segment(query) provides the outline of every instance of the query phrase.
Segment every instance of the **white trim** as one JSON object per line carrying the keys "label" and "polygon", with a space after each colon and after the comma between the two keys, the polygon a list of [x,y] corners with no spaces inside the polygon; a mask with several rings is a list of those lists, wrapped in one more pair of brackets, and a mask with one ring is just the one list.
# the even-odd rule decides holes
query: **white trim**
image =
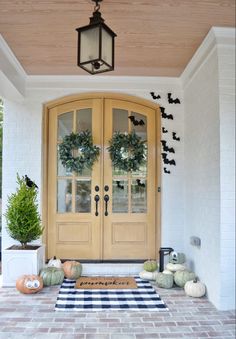
{"label": "white trim", "polygon": [[25,71],[20,63],[11,49],[1,34],[0,35],[0,49],[6,56],[8,60],[11,64],[18,72],[22,77],[23,78],[25,79],[27,75]]}
{"label": "white trim", "polygon": [[[0,68],[1,74],[5,76],[9,83],[7,87],[11,87],[13,86],[20,96],[24,96],[25,90],[25,80],[27,76],[27,75],[23,68],[10,48],[2,36],[1,34],[0,36],[0,61],[1,59]],[[6,90],[3,91],[5,93],[2,93],[2,89],[0,94],[8,98],[12,98],[12,94],[10,93]]]}
{"label": "white trim", "polygon": [[183,89],[185,88],[194,76],[201,66],[207,59],[217,45],[221,45],[234,46],[235,44],[235,28],[219,27],[212,27],[203,41],[188,64],[183,72],[180,77],[182,83]]}
{"label": "white trim", "polygon": [[26,80],[26,89],[53,89],[68,88],[82,90],[84,91],[89,90],[101,90],[101,84],[102,86],[102,90],[118,90],[131,89],[139,91],[148,90],[153,90],[157,89],[157,86],[164,86],[171,87],[175,86],[179,88],[181,85],[180,78],[162,77],[156,77],[122,76],[28,76]]}

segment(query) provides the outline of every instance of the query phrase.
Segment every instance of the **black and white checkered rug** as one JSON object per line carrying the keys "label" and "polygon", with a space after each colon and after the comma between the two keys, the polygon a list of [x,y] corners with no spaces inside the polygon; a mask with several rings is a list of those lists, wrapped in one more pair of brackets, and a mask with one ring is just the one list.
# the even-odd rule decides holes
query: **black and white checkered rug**
{"label": "black and white checkered rug", "polygon": [[58,295],[55,310],[60,311],[89,311],[120,310],[168,311],[168,309],[164,302],[161,299],[149,281],[143,280],[135,276],[135,278],[138,288],[136,289],[129,289],[121,290],[123,289],[109,290],[95,289],[91,290],[75,289],[74,287],[76,281],[65,279],[62,284]]}

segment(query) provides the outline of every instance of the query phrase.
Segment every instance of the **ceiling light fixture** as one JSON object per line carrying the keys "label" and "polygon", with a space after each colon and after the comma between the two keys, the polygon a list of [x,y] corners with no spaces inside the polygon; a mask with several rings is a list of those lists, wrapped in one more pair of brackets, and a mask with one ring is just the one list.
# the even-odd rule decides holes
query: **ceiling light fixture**
{"label": "ceiling light fixture", "polygon": [[105,24],[100,12],[100,5],[99,3],[103,0],[92,0],[95,4],[93,15],[90,19],[89,25],[81,27],[76,29],[78,33],[78,66],[82,68],[91,74],[101,73],[114,70],[114,39],[117,35]]}

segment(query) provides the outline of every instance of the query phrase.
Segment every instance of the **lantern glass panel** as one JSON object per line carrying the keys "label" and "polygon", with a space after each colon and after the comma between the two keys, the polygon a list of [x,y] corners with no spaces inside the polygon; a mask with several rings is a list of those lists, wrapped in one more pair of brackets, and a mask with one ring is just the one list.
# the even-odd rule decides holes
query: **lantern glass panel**
{"label": "lantern glass panel", "polygon": [[111,35],[103,28],[102,29],[102,60],[111,66],[112,66],[112,47],[113,39]]}
{"label": "lantern glass panel", "polygon": [[93,27],[95,28],[90,28],[81,32],[80,39],[80,61],[81,63],[86,62],[90,60],[94,60],[99,58],[99,27]]}

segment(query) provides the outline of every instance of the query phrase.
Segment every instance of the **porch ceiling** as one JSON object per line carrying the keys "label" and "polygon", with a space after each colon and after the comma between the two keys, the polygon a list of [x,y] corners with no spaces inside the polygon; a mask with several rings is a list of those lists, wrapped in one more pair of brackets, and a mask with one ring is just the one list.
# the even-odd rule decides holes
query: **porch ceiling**
{"label": "porch ceiling", "polygon": [[[235,27],[235,0],[229,0],[104,0],[101,5],[101,12],[107,24],[117,33],[115,71],[109,75],[166,76],[179,76],[212,26],[222,26]],[[77,35],[76,28],[87,24],[93,10],[93,3],[89,0],[46,0],[42,1],[32,0],[0,0],[0,32],[14,53],[25,70],[30,75],[81,75],[86,73],[76,66],[77,44]]]}

